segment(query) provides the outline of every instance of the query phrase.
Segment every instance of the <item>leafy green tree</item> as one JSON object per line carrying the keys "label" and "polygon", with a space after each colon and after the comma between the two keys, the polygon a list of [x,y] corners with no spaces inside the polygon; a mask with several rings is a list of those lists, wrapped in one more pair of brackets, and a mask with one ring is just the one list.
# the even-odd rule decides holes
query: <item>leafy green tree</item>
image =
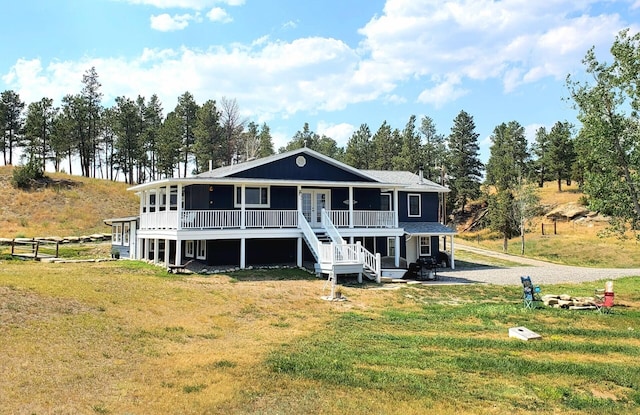
{"label": "leafy green tree", "polygon": [[359,169],[369,169],[372,161],[372,150],[371,132],[367,124],[361,124],[360,128],[352,134],[347,143],[345,154],[345,160],[346,164]]}
{"label": "leafy green tree", "polygon": [[142,117],[143,123],[141,137],[145,161],[148,161],[149,176],[153,180],[157,179],[157,162],[156,157],[160,131],[163,119],[163,110],[162,105],[157,95],[153,94],[149,100],[144,106]]}
{"label": "leafy green tree", "polygon": [[69,173],[72,174],[71,167],[71,156],[75,154],[79,155],[82,175],[88,177],[92,158],[92,148],[88,133],[88,107],[86,101],[81,95],[69,95],[62,98],[62,111],[64,119],[66,131],[69,134],[66,141],[70,148],[68,152],[69,158]]}
{"label": "leafy green tree", "polygon": [[70,117],[68,106],[63,105],[62,109],[58,114],[53,123],[52,135],[50,140],[51,150],[53,154],[52,159],[56,173],[62,169],[62,162],[65,157],[68,160],[69,174],[73,174],[72,163],[72,157],[76,150],[73,137],[74,133],[74,120]]}
{"label": "leafy green tree", "polygon": [[539,197],[536,191],[535,184],[521,180],[517,187],[515,188],[513,193],[514,199],[514,217],[515,221],[518,225],[521,242],[521,255],[525,255],[525,237],[528,225],[531,221],[531,219],[539,215],[540,210]]}
{"label": "leafy green tree", "polygon": [[640,102],[640,33],[630,36],[628,29],[620,32],[611,47],[612,63],[608,64],[597,60],[593,46],[587,53],[583,61],[587,73],[592,76],[592,82],[583,82],[567,77],[567,84],[573,101],[578,111],[578,120],[583,124],[579,133],[582,163],[588,167],[585,172],[585,183],[583,189],[589,197],[590,207],[614,218],[613,223],[622,236],[629,225],[638,234],[640,222],[640,147],[638,143],[638,134]]}
{"label": "leafy green tree", "polygon": [[551,176],[557,180],[558,191],[562,191],[562,180],[566,180],[569,185],[571,180],[572,167],[576,158],[576,154],[574,148],[572,136],[572,125],[567,122],[557,122],[551,129],[548,136],[549,137],[547,153],[547,170]]}
{"label": "leafy green tree", "polygon": [[480,194],[480,187],[481,171],[483,166],[479,158],[479,149],[478,138],[479,134],[475,132],[475,124],[472,116],[464,111],[461,111],[456,117],[448,138],[449,166],[449,170],[448,174],[450,179],[451,196],[450,200],[464,212],[465,207],[468,200],[475,198]]}
{"label": "leafy green tree", "polygon": [[21,133],[24,123],[24,119],[22,115],[25,105],[16,92],[11,90],[7,90],[0,93],[0,147],[2,148],[4,159],[4,165],[13,164],[13,151],[22,145],[22,137]]}
{"label": "leafy green tree", "polygon": [[186,177],[188,168],[189,161],[193,155],[193,147],[195,140],[195,131],[197,120],[197,114],[198,106],[192,94],[187,91],[178,98],[178,103],[174,111],[175,114],[181,122],[181,130],[179,136],[181,138],[184,167],[184,171],[183,176]]}
{"label": "leafy green tree", "polygon": [[503,251],[507,253],[508,245],[508,240],[512,237],[518,234],[519,225],[514,216],[514,212],[515,206],[514,197],[511,191],[502,191],[495,194],[490,195],[488,199],[488,215],[490,229],[500,234],[503,239]]}
{"label": "leafy green tree", "polygon": [[424,174],[427,179],[444,185],[444,177],[445,173],[447,152],[444,135],[438,133],[433,119],[425,115],[421,120],[421,124],[419,130],[422,135],[423,141],[421,153],[421,158],[424,169]]}
{"label": "leafy green tree", "polygon": [[197,109],[197,118],[195,130],[195,141],[194,150],[196,165],[195,172],[200,173],[207,170],[209,161],[216,167],[221,166],[224,161],[224,134],[220,122],[221,113],[216,106],[216,101],[209,100]]}
{"label": "leafy green tree", "polygon": [[522,178],[527,176],[527,165],[529,158],[529,154],[527,148],[527,142],[523,128],[517,121],[512,121],[507,124],[503,123],[495,127],[493,133],[490,138],[492,142],[490,149],[490,156],[486,168],[486,182],[491,185],[495,185],[498,191],[508,191],[513,189],[519,182]]}
{"label": "leafy green tree", "polygon": [[43,171],[46,169],[46,162],[50,154],[51,142],[50,144],[54,121],[56,116],[57,110],[53,105],[53,100],[49,98],[43,97],[40,101],[29,104],[24,128],[24,135],[26,151],[26,155],[29,161],[36,161],[40,163]]}

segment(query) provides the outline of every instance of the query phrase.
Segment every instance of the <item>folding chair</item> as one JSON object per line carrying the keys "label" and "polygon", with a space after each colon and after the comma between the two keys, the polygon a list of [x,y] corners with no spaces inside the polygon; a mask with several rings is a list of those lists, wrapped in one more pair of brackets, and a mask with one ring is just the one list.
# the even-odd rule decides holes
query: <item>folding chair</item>
{"label": "folding chair", "polygon": [[539,286],[534,286],[529,276],[521,276],[521,280],[523,287],[523,300],[524,308],[532,309],[536,307],[535,302],[542,302],[540,295],[541,290]]}

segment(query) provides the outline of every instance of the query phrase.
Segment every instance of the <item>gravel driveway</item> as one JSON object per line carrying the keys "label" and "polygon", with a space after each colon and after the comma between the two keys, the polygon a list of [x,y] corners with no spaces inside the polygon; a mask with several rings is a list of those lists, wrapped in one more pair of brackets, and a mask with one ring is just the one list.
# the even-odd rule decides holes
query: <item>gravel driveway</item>
{"label": "gravel driveway", "polygon": [[486,266],[481,266],[477,268],[451,269],[438,270],[438,283],[487,283],[503,285],[521,285],[520,276],[530,276],[535,284],[572,283],[614,279],[629,276],[640,276],[640,269],[591,268],[561,265],[486,250],[465,245],[455,244],[456,251],[465,250],[487,256],[505,259],[525,265],[516,267]]}

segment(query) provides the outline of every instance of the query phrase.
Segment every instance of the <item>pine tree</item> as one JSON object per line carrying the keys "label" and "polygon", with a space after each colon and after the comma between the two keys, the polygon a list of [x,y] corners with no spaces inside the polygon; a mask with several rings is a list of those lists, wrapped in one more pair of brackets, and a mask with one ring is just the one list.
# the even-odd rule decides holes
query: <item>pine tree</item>
{"label": "pine tree", "polygon": [[25,105],[16,92],[11,90],[5,90],[0,95],[0,146],[2,147],[5,165],[9,164],[13,164],[13,151],[22,145],[22,137],[21,133],[24,123],[24,119],[22,115]]}
{"label": "pine tree", "polygon": [[345,160],[346,164],[359,169],[368,169],[372,160],[372,155],[371,157],[372,150],[371,133],[367,124],[362,124],[359,129],[352,134],[347,143],[345,154]]}
{"label": "pine tree", "polygon": [[259,146],[258,157],[264,157],[269,156],[274,154],[274,147],[273,140],[271,135],[269,126],[265,123],[263,123],[260,129],[259,138]]}
{"label": "pine tree", "polygon": [[178,103],[174,112],[180,121],[181,123],[181,129],[179,137],[181,138],[184,167],[183,177],[187,177],[188,166],[189,162],[193,155],[193,147],[195,140],[195,130],[198,106],[192,94],[187,91],[178,98]]}
{"label": "pine tree", "polygon": [[479,134],[475,132],[475,124],[472,116],[462,110],[456,117],[448,139],[449,163],[449,172],[451,192],[451,196],[450,200],[464,212],[467,201],[476,197],[480,194],[480,186],[481,170],[483,166],[479,159],[479,151],[478,138]]}
{"label": "pine tree", "polygon": [[569,185],[571,180],[572,167],[576,157],[572,136],[572,126],[567,122],[557,122],[551,129],[549,135],[547,162],[548,160],[547,169],[550,175],[557,180],[558,191],[562,191],[562,180],[566,180]]}
{"label": "pine tree", "polygon": [[209,161],[216,167],[221,166],[224,161],[224,135],[220,122],[221,113],[216,106],[216,102],[212,100],[207,100],[197,111],[197,120],[195,128],[195,137],[194,152],[196,165],[195,172],[200,173],[207,170]]}

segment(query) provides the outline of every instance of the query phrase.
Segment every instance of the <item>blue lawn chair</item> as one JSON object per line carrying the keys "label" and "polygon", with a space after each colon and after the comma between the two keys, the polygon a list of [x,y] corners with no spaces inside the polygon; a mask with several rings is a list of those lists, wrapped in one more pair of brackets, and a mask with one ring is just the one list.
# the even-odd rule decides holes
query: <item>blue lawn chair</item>
{"label": "blue lawn chair", "polygon": [[540,294],[541,290],[539,286],[534,286],[529,276],[521,276],[521,280],[523,287],[523,303],[525,308],[532,309],[536,307],[536,302],[542,302]]}

